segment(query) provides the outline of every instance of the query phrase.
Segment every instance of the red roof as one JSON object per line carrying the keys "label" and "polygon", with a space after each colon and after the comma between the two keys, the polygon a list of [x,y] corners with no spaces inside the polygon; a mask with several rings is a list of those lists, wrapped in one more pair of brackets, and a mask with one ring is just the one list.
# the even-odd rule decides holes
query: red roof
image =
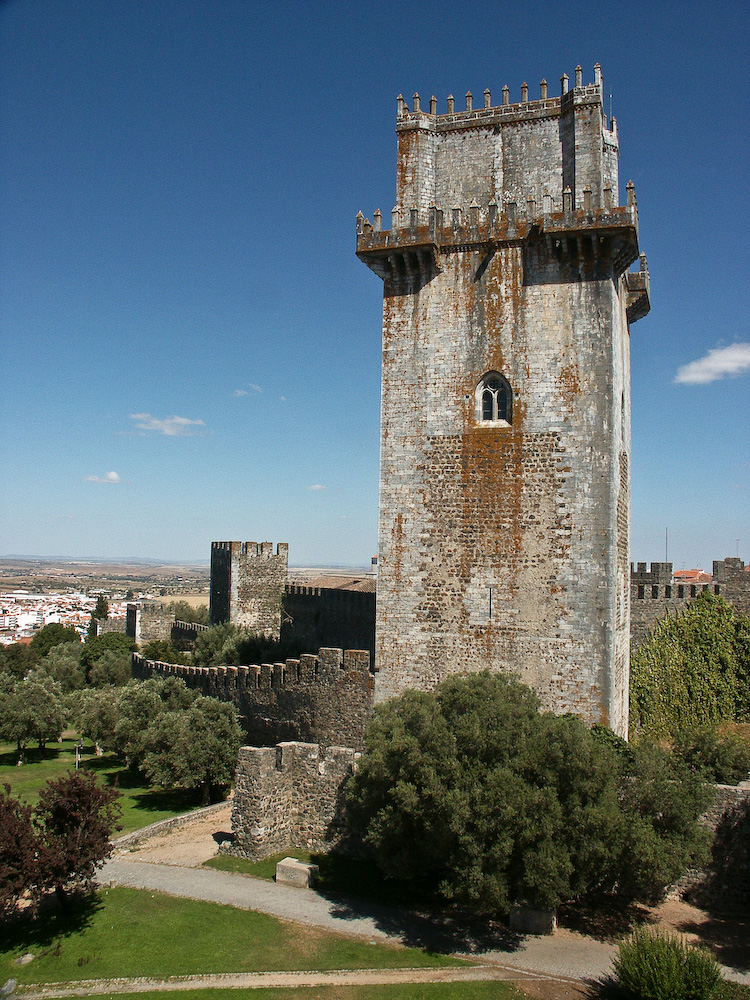
{"label": "red roof", "polygon": [[675,582],[682,583],[697,584],[710,583],[714,580],[711,575],[706,573],[701,569],[692,569],[688,570],[683,570],[675,571],[673,575]]}

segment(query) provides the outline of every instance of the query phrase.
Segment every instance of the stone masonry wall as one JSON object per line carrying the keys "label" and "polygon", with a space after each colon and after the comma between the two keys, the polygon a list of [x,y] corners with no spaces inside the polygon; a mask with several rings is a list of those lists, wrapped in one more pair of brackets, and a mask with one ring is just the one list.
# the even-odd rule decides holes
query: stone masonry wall
{"label": "stone masonry wall", "polygon": [[139,645],[154,641],[165,641],[170,639],[172,627],[174,622],[174,612],[164,604],[158,601],[148,602],[143,601],[127,604],[127,634]]}
{"label": "stone masonry wall", "polygon": [[365,730],[372,714],[374,699],[374,683],[368,652],[360,650],[320,649],[318,655],[304,654],[298,660],[290,659],[283,663],[243,666],[225,666],[206,668],[169,664],[148,660],[137,654],[132,659],[132,676],[143,679],[156,675],[181,677],[189,688],[234,704],[250,743],[266,746],[289,740],[319,743],[324,746],[345,744],[359,750],[363,747]]}
{"label": "stone masonry wall", "polygon": [[359,754],[351,748],[334,746],[323,750],[319,745],[299,742],[283,742],[274,747],[241,747],[238,758],[232,814],[233,844],[224,848],[225,852],[255,860],[290,848],[329,849],[339,841],[337,817],[341,785],[352,771]]}
{"label": "stone masonry wall", "polygon": [[[543,87],[540,99],[492,106],[487,92],[483,108],[456,111],[450,100],[447,115],[399,102],[396,206],[389,231],[358,216],[357,255],[384,280],[378,590],[376,620],[376,698],[381,701],[410,687],[430,689],[449,673],[508,668],[538,691],[546,708],[576,714],[627,735],[629,666],[630,324],[649,310],[646,259],[632,276],[626,268],[639,258],[637,210],[632,186],[620,208],[616,175],[617,129],[603,114],[601,71],[596,66],[593,84],[584,85],[577,71],[575,87],[552,99]],[[510,418],[486,420],[479,402],[483,377],[495,371],[504,377],[513,393]]]}
{"label": "stone masonry wall", "polygon": [[211,555],[210,621],[212,625],[229,622],[278,638],[280,634],[282,597],[287,575],[288,547],[287,543],[278,543],[275,553],[271,542],[233,542],[212,542]]}
{"label": "stone masonry wall", "polygon": [[283,615],[281,627],[281,639],[300,643],[304,648],[315,649],[322,647],[348,647],[368,650],[373,663],[375,650],[375,592],[312,587],[296,584],[287,584],[283,599]]}
{"label": "stone masonry wall", "polygon": [[674,616],[682,612],[701,592],[706,590],[721,596],[743,614],[750,615],[750,573],[746,572],[742,560],[733,558],[713,562],[713,582],[701,584],[673,584],[673,564],[668,562],[652,562],[648,570],[645,563],[638,563],[636,569],[631,565],[630,603],[631,611],[631,640],[635,647],[644,641],[660,619],[668,615]]}
{"label": "stone masonry wall", "polygon": [[723,909],[735,908],[747,914],[750,904],[750,780],[736,786],[716,785],[713,800],[700,822],[713,834],[710,863],[706,869],[689,871],[675,886],[670,894],[683,897],[700,906],[717,906]]}
{"label": "stone masonry wall", "polygon": [[94,619],[94,635],[100,635],[106,632],[114,632],[123,634],[127,633],[127,622],[126,618],[120,617],[111,617],[106,619]]}

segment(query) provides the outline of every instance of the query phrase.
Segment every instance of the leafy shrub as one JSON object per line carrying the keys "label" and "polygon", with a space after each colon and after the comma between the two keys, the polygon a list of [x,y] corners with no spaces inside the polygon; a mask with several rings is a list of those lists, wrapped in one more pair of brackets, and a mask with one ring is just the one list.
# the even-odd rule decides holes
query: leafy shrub
{"label": "leafy shrub", "polygon": [[198,633],[193,652],[193,663],[197,666],[205,667],[226,665],[253,664],[280,662],[298,656],[301,650],[299,644],[276,641],[270,636],[254,632],[247,628],[226,623],[211,628],[206,631]]}
{"label": "leafy shrub", "polygon": [[482,673],[446,679],[434,692],[409,691],[376,708],[359,766],[346,788],[346,812],[351,836],[361,835],[383,872],[406,879],[416,878],[445,899],[488,912],[506,911],[515,900],[543,908],[553,907],[566,900],[609,893],[651,901],[704,854],[707,835],[695,822],[707,803],[702,777],[647,740],[625,752],[617,741],[604,734],[593,735],[577,717],[540,713],[538,696],[514,678]]}
{"label": "leafy shrub", "polygon": [[209,625],[209,608],[207,604],[201,604],[193,607],[188,601],[181,600],[173,603],[170,606],[176,620],[191,623],[195,623],[203,625]]}
{"label": "leafy shrub", "polygon": [[192,659],[190,655],[179,649],[170,639],[165,640],[151,640],[142,647],[141,652],[144,658],[152,660],[175,664],[184,664],[188,665],[192,663]]}
{"label": "leafy shrub", "polygon": [[649,929],[639,928],[628,938],[620,942],[618,955],[613,962],[618,984],[627,1000],[709,1000],[720,980],[720,966],[707,951],[689,946],[682,939]]}
{"label": "leafy shrub", "polygon": [[80,636],[74,626],[66,626],[60,623],[49,623],[41,628],[33,637],[29,645],[34,656],[38,659],[44,658],[54,646],[63,643],[80,643]]}
{"label": "leafy shrub", "polygon": [[750,745],[738,737],[728,733],[719,733],[715,727],[706,726],[690,730],[682,730],[676,738],[674,746],[675,753],[693,770],[702,770],[709,781],[727,784],[735,784],[747,778],[750,771]]}
{"label": "leafy shrub", "polygon": [[106,654],[113,654],[119,658],[120,664],[130,661],[130,654],[138,648],[134,640],[120,632],[102,632],[101,635],[90,636],[86,641],[81,654],[81,664],[86,672],[86,678],[91,684],[91,674],[98,661],[105,657],[105,663],[99,673],[97,686],[112,682],[108,675],[113,673],[119,677],[118,683],[122,683],[127,680],[122,669],[116,666],[112,669],[113,659]]}

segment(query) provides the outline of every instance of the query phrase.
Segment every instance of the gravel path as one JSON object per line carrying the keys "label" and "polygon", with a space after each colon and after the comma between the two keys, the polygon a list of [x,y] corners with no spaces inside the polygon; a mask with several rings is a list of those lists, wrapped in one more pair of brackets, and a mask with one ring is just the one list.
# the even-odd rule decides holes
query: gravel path
{"label": "gravel path", "polygon": [[299,889],[245,876],[209,869],[118,859],[110,860],[102,870],[99,881],[165,892],[177,896],[222,903],[245,909],[251,909],[326,930],[376,940],[396,942],[409,946],[436,949],[470,957],[481,955],[481,961],[500,970],[521,971],[579,980],[603,977],[610,971],[614,947],[561,929],[554,937],[529,937],[522,940],[510,935],[498,948],[496,938],[487,936],[486,924],[462,926],[450,921],[357,900],[332,900],[313,890]]}
{"label": "gravel path", "polygon": [[[101,871],[100,881],[163,892],[177,896],[221,903],[253,910],[338,933],[445,952],[482,962],[482,968],[490,967],[498,978],[582,981],[598,980],[610,974],[616,947],[562,928],[550,937],[522,937],[487,926],[486,921],[466,924],[353,899],[332,898],[310,889],[298,889],[255,878],[201,867],[203,862],[217,853],[217,831],[229,831],[230,803],[222,810],[211,809],[180,826],[154,830],[135,846],[123,845]],[[724,967],[726,979],[750,985],[750,974]],[[405,970],[380,970],[376,975],[403,975]],[[410,970],[419,976],[438,973],[434,970]],[[291,982],[303,985],[299,978],[304,973],[291,973]],[[162,988],[189,988],[182,985]]]}

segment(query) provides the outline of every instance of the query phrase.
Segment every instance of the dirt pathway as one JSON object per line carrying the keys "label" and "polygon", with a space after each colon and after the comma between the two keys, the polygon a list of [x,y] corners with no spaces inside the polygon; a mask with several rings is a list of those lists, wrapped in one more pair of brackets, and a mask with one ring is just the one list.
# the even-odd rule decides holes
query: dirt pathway
{"label": "dirt pathway", "polygon": [[194,818],[182,824],[151,833],[133,843],[120,847],[116,847],[114,857],[164,864],[175,864],[188,867],[197,867],[217,854],[220,841],[229,836],[231,829],[231,802],[227,802],[222,808],[203,813],[199,812]]}
{"label": "dirt pathway", "polygon": [[144,978],[98,980],[86,980],[71,984],[18,986],[15,993],[29,1000],[87,995],[138,993],[148,991],[179,991],[206,988],[253,989],[277,987],[307,987],[381,985],[400,983],[437,983],[501,980],[513,980],[520,984],[541,978],[532,973],[519,973],[514,969],[512,974],[495,966],[488,965],[432,969],[417,968],[413,969],[337,970],[325,972],[284,972],[236,973],[174,977],[163,980]]}

